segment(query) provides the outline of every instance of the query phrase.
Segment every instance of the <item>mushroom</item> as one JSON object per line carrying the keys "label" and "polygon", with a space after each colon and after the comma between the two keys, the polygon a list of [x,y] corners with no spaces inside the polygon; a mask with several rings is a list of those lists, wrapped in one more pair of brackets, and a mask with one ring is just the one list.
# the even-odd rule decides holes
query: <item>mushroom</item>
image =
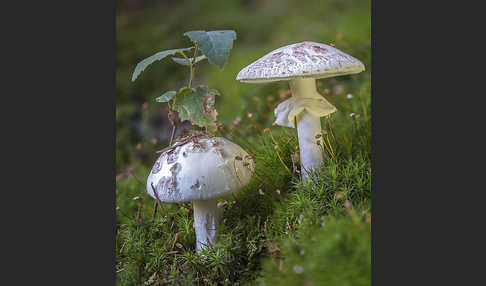
{"label": "mushroom", "polygon": [[317,135],[321,133],[321,125],[320,118],[335,112],[336,108],[323,97],[317,90],[316,79],[359,73],[365,69],[363,64],[355,58],[331,46],[314,42],[306,41],[285,46],[271,52],[244,68],[238,74],[236,79],[242,82],[253,83],[263,83],[276,81],[289,80],[292,97],[279,104],[274,111],[276,118],[275,123],[278,125],[293,128],[296,121],[303,178],[307,178],[309,171],[319,166],[323,161],[322,148],[317,141],[322,140]]}
{"label": "mushroom", "polygon": [[216,230],[222,211],[217,205],[218,198],[238,190],[249,183],[254,167],[252,157],[239,146],[224,138],[218,137],[211,137],[199,134],[186,136],[178,140],[167,150],[162,153],[155,163],[147,180],[146,191],[153,199],[171,203],[192,201],[194,212],[194,227],[196,235],[196,248],[198,253],[207,245],[214,244],[215,240]]}

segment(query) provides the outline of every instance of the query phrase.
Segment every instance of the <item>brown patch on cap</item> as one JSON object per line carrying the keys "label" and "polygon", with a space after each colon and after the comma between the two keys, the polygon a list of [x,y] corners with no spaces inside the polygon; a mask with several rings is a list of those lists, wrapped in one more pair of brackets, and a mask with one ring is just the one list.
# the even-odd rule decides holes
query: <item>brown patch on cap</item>
{"label": "brown patch on cap", "polygon": [[314,52],[319,53],[323,53],[321,54],[327,53],[327,49],[321,47],[316,45],[313,45],[312,48]]}
{"label": "brown patch on cap", "polygon": [[162,168],[162,164],[161,162],[162,156],[160,156],[156,161],[152,169],[152,173],[154,174],[158,173],[161,169]]}
{"label": "brown patch on cap", "polygon": [[179,148],[174,148],[166,153],[167,155],[167,164],[171,164],[177,161],[178,160],[178,156],[181,149]]}
{"label": "brown patch on cap", "polygon": [[279,52],[272,54],[270,58],[271,61],[275,61],[277,63],[281,63],[282,61],[282,59],[281,59],[284,54],[283,52]]}
{"label": "brown patch on cap", "polygon": [[295,49],[294,50],[293,54],[296,59],[302,62],[306,62],[307,61],[307,57],[308,55],[306,51],[305,50],[301,50]]}
{"label": "brown patch on cap", "polygon": [[271,55],[271,59],[281,58],[283,54],[283,52],[278,52],[276,53],[275,53]]}

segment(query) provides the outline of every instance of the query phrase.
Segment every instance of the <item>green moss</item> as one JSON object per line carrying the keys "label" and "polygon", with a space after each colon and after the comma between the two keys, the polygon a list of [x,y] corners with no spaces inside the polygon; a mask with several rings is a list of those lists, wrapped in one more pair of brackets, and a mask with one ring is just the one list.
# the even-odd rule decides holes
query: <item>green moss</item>
{"label": "green moss", "polygon": [[[138,285],[147,281],[154,275],[161,283],[190,284],[198,281],[204,285],[211,285],[216,282],[231,285],[255,281],[260,277],[264,280],[274,274],[266,274],[270,269],[261,272],[262,261],[266,261],[272,247],[286,249],[288,242],[313,232],[322,221],[331,220],[331,216],[342,216],[347,214],[342,201],[335,198],[336,192],[341,192],[351,203],[360,217],[364,216],[370,208],[371,176],[369,166],[369,156],[357,155],[352,159],[346,157],[344,152],[337,162],[329,158],[324,166],[311,174],[311,180],[304,182],[291,176],[275,154],[274,143],[268,132],[252,139],[248,144],[248,150],[255,155],[256,173],[249,185],[239,192],[219,201],[227,201],[218,235],[219,239],[212,249],[205,250],[203,258],[195,252],[195,236],[193,226],[193,212],[191,203],[173,204],[163,204],[163,214],[159,212],[152,223],[153,200],[146,195],[144,185],[135,179],[149,172],[149,168],[141,167],[133,171],[133,175],[120,180],[118,184],[117,202],[120,207],[118,214],[117,255],[118,282],[122,285],[132,285],[133,280]],[[279,153],[288,169],[292,169],[291,154],[296,152],[297,145],[290,143],[284,144],[294,137],[293,131],[282,129],[280,133],[274,132],[273,136],[280,148]],[[140,206],[141,222],[134,221]],[[140,196],[142,200],[132,201],[133,196]],[[235,141],[243,141],[242,137],[234,137]],[[344,226],[343,233],[347,232],[348,227]],[[360,278],[367,280],[368,274]],[[128,219],[121,212],[132,218]],[[329,245],[337,242],[331,241]]]}
{"label": "green moss", "polygon": [[322,223],[317,225],[306,225],[301,228],[297,237],[291,237],[282,241],[279,246],[279,255],[265,261],[262,273],[262,277],[258,279],[259,285],[348,285],[352,286],[371,285],[371,267],[370,230],[366,224],[361,228],[348,218],[322,217]]}

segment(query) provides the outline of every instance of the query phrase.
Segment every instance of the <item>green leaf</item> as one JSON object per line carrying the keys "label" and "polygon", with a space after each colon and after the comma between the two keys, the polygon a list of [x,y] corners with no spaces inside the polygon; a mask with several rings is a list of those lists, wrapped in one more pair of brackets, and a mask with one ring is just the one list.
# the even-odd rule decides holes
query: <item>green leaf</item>
{"label": "green leaf", "polygon": [[208,87],[202,85],[194,89],[189,89],[187,88],[176,94],[174,109],[178,112],[181,121],[189,120],[194,125],[207,128],[210,130],[215,130],[216,126],[215,122],[217,116],[217,112],[215,108],[215,95],[219,95],[219,91],[212,89],[208,89]]}
{"label": "green leaf", "polygon": [[[185,58],[182,58],[172,57],[172,60],[177,63],[181,65],[188,66],[190,66]],[[200,62],[202,60],[206,59],[208,58],[204,55],[196,57],[196,59],[195,63]],[[189,58],[190,61],[194,60],[192,59],[194,58]]]}
{"label": "green leaf", "polygon": [[202,53],[208,57],[209,62],[217,65],[222,69],[228,58],[230,49],[232,48],[233,42],[236,38],[236,33],[231,30],[222,30],[220,31],[190,31],[183,34],[189,37],[193,42],[197,42],[199,46]]}
{"label": "green leaf", "polygon": [[171,100],[173,96],[174,96],[178,93],[175,91],[168,91],[161,95],[161,96],[156,98],[155,100],[158,102],[167,102]]}
{"label": "green leaf", "polygon": [[161,60],[170,55],[174,55],[179,52],[182,51],[188,51],[194,48],[195,47],[191,47],[189,48],[185,48],[168,50],[159,52],[145,59],[138,63],[136,67],[132,76],[132,81],[134,81],[145,68],[154,62],[158,60]]}

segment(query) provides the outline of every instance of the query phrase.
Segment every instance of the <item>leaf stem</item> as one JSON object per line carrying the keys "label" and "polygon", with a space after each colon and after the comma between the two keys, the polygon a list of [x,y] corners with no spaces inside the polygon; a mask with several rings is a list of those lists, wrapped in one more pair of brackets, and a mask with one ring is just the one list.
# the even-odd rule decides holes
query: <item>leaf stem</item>
{"label": "leaf stem", "polygon": [[178,52],[184,57],[190,67],[191,63],[190,59],[186,56],[184,52],[180,51]]}
{"label": "leaf stem", "polygon": [[193,57],[192,62],[188,63],[190,64],[190,76],[188,84],[188,88],[191,88],[192,83],[194,75],[195,70],[196,58],[198,51],[198,46],[196,42],[195,45],[195,49]]}

